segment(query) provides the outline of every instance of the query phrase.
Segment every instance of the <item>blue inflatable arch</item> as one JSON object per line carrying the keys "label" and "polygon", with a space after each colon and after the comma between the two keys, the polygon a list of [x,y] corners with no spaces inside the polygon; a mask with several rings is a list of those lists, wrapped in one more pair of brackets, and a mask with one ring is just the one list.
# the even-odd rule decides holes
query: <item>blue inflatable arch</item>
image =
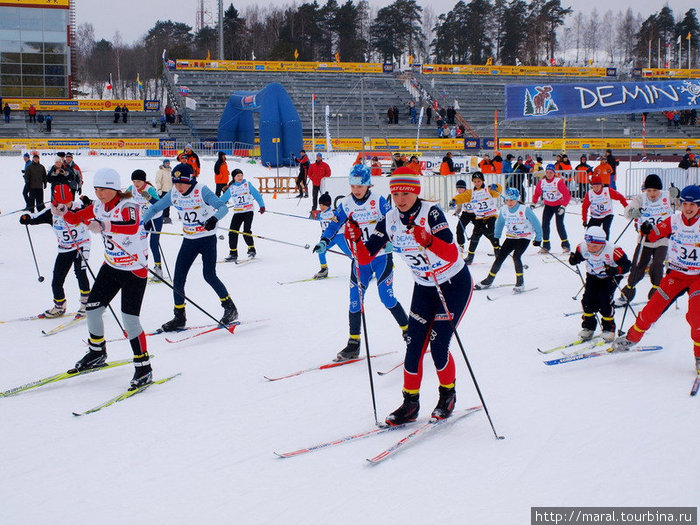
{"label": "blue inflatable arch", "polygon": [[289,165],[292,159],[303,148],[302,127],[299,115],[290,97],[282,85],[278,83],[271,83],[258,92],[235,92],[230,97],[220,119],[218,130],[218,142],[228,141],[254,144],[255,132],[253,112],[260,112],[259,132],[261,157],[264,164],[272,166]]}

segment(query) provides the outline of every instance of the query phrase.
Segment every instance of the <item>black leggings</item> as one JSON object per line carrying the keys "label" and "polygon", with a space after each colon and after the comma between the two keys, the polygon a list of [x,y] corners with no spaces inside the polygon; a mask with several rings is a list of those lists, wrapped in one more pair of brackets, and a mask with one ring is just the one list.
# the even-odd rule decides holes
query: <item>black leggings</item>
{"label": "black leggings", "polygon": [[627,284],[622,290],[622,294],[630,301],[634,298],[636,291],[635,287],[644,277],[647,266],[649,266],[649,275],[652,285],[652,289],[649,296],[653,293],[660,283],[663,277],[664,261],[667,254],[668,246],[659,246],[655,248],[645,246],[642,250],[641,255],[638,254],[640,246],[638,243],[632,261],[637,260],[637,263],[631,268]]}
{"label": "black leggings", "polygon": [[[254,211],[247,211],[249,212],[238,213],[234,213],[231,220],[230,227],[231,230],[243,231],[245,233],[252,234],[252,223],[254,215]],[[229,233],[229,247],[231,252],[237,251],[238,233],[231,231]],[[254,247],[254,238],[250,235],[243,235],[244,240],[249,249]],[[241,230],[241,225],[244,228]]]}
{"label": "black leggings", "polygon": [[495,250],[498,246],[498,240],[495,239],[494,232],[496,216],[492,216],[485,219],[474,219],[474,226],[468,251],[469,251],[468,256],[471,257],[475,254],[479,241],[482,235],[486,237],[491,243]]}
{"label": "black leggings", "polygon": [[521,257],[528,247],[530,240],[526,238],[507,238],[496,255],[496,258],[492,266],[487,281],[492,282],[505,260],[512,252],[515,269],[516,279],[516,286],[521,286],[524,284],[523,273],[523,265]]}
{"label": "black leggings", "polygon": [[184,239],[177,257],[174,271],[173,290],[175,307],[183,307],[185,303],[185,298],[177,291],[184,292],[185,286],[189,270],[198,255],[202,255],[203,267],[203,276],[205,280],[215,291],[220,299],[224,300],[228,295],[227,289],[218,277],[216,273],[216,235],[208,235],[208,236],[192,239]]}
{"label": "black leggings", "polygon": [[557,231],[561,241],[562,248],[567,249],[571,248],[567,237],[567,233],[564,224],[564,214],[558,214],[557,212],[560,206],[553,206],[545,205],[544,208],[542,219],[543,241],[542,246],[545,250],[551,250],[550,235],[550,223],[553,216],[555,217]]}
{"label": "black leggings", "polygon": [[604,331],[609,331],[614,332],[615,326],[613,312],[613,295],[617,285],[616,279],[608,278],[602,278],[595,277],[589,274],[586,279],[584,293],[581,301],[584,312],[582,318],[582,328],[592,330],[596,328],[597,322],[595,314],[597,312],[602,315],[601,326]]}
{"label": "black leggings", "polygon": [[613,216],[612,214],[602,218],[590,218],[587,224],[587,227],[596,226],[601,226],[605,232],[606,236],[606,240],[610,240],[610,233],[611,225],[613,220]]}
{"label": "black leggings", "polygon": [[100,269],[97,275],[88,299],[87,310],[94,310],[101,307],[107,307],[117,293],[121,290],[121,310],[123,314],[139,316],[147,283],[147,278],[139,277],[130,271],[116,269],[105,263]]}
{"label": "black leggings", "polygon": [[[64,284],[68,273],[72,265],[78,281],[79,287],[81,292],[90,292],[90,287],[86,270],[86,265],[77,250],[67,252],[59,252],[54,263],[52,282],[51,284],[54,300],[60,302],[65,299]],[[86,260],[89,256],[89,250],[83,250],[83,254]]]}
{"label": "black leggings", "polygon": [[459,216],[459,220],[456,231],[457,242],[460,246],[464,245],[466,240],[466,236],[465,232],[468,224],[476,221],[476,217],[475,214],[464,211]]}

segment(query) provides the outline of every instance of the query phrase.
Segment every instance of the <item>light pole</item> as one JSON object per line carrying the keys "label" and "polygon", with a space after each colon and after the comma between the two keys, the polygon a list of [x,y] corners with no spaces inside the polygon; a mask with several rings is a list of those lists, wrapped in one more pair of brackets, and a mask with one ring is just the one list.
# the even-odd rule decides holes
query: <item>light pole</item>
{"label": "light pole", "polygon": [[334,113],[330,115],[336,118],[336,122],[337,124],[336,129],[337,127],[337,132],[336,139],[339,139],[339,119],[343,117],[343,114],[341,113]]}
{"label": "light pole", "polygon": [[604,123],[606,120],[606,118],[602,117],[598,118],[596,118],[596,121],[599,121],[601,124],[601,141],[603,145],[602,147],[604,148],[605,144],[604,137]]}

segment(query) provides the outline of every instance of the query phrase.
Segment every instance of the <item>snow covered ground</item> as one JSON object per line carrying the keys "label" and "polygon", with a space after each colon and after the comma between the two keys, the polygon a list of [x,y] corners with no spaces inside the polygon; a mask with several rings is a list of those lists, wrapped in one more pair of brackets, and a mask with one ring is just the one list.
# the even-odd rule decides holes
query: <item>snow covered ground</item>
{"label": "snow covered ground", "polygon": [[[280,286],[277,282],[308,278],[318,269],[317,257],[309,250],[256,239],[259,260],[242,266],[220,264],[217,269],[238,307],[243,323],[232,336],[222,331],[172,345],[161,336],[147,338],[156,378],[181,372],[183,376],[95,414],[76,419],[70,412],[84,410],[123,391],[132,375],[130,365],[76,378],[0,400],[0,523],[7,524],[69,523],[73,524],[376,523],[380,522],[506,524],[529,523],[530,506],[697,505],[700,499],[697,446],[700,400],[688,396],[694,372],[684,296],[648,333],[643,343],[665,345],[662,352],[606,357],[547,368],[536,349],[572,341],[580,327],[580,318],[561,315],[581,308],[572,298],[581,285],[578,277],[558,263],[545,262],[531,247],[525,257],[527,286],[539,289],[512,297],[509,287],[475,294],[459,330],[496,427],[507,439],[496,441],[483,411],[431,435],[374,468],[365,461],[407,433],[407,429],[285,460],[272,455],[374,427],[366,363],[358,363],[268,383],[262,375],[280,375],[329,362],[346,343],[349,261],[329,254],[330,274],[340,278]],[[0,218],[0,321],[39,313],[50,306],[55,239],[48,225],[30,228],[44,282],[38,283],[25,230],[14,216]],[[61,324],[57,319],[0,324],[0,391],[68,369],[85,351],[85,324],[47,338],[40,331]],[[403,345],[398,329],[371,286],[365,302],[371,352],[397,352],[372,361],[373,370],[385,370],[401,362]],[[270,213],[254,217],[255,234],[313,246],[319,236],[318,223]],[[149,284],[141,317],[145,330],[153,330],[172,316],[172,293],[164,284]],[[125,185],[132,170],[142,167],[153,181],[157,160],[79,158],[90,196],[92,174],[103,165],[117,168]],[[1,158],[4,213],[21,207],[20,158]],[[380,421],[400,403],[402,375],[400,370],[374,379]],[[185,293],[219,317],[218,298],[201,278],[200,265],[194,264]],[[456,344],[451,345],[458,365],[458,409],[480,404]],[[265,197],[268,210],[308,216],[310,200]],[[437,380],[428,357],[422,389],[422,415],[428,415],[437,400]],[[404,264],[397,259],[394,285],[398,299],[408,308],[413,282]],[[484,239],[471,270],[476,280],[484,279],[492,259]],[[181,238],[163,235],[163,248],[172,271]],[[110,360],[131,357],[129,343],[121,341],[108,344]],[[574,245],[583,237],[580,216],[567,214],[567,226]],[[71,272],[66,288],[70,311],[77,307],[78,288]],[[101,241],[94,239],[90,265],[96,270],[102,262]],[[630,227],[619,242],[630,256],[637,236]],[[514,282],[512,265],[504,264],[495,284]],[[206,316],[189,306],[188,324],[208,324]],[[352,157],[331,158],[335,174],[349,167]],[[108,338],[120,336],[118,328],[107,312],[105,319]],[[202,180],[213,184],[212,158],[204,162]],[[617,216],[612,228],[615,238],[626,224]],[[244,169],[249,178],[265,170],[247,164]],[[221,240],[218,253],[223,259],[228,244]],[[650,289],[647,279],[640,286],[639,297]],[[165,231],[180,231],[177,221]],[[486,292],[500,299],[487,302]]]}

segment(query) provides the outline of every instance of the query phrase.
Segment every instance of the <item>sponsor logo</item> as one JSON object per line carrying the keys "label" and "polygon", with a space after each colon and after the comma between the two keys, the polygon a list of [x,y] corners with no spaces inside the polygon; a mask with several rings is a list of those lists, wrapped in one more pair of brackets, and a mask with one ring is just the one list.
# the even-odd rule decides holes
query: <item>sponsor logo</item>
{"label": "sponsor logo", "polygon": [[523,115],[528,116],[542,116],[560,110],[555,101],[553,95],[555,89],[551,86],[535,86],[533,91],[526,89],[525,91]]}

